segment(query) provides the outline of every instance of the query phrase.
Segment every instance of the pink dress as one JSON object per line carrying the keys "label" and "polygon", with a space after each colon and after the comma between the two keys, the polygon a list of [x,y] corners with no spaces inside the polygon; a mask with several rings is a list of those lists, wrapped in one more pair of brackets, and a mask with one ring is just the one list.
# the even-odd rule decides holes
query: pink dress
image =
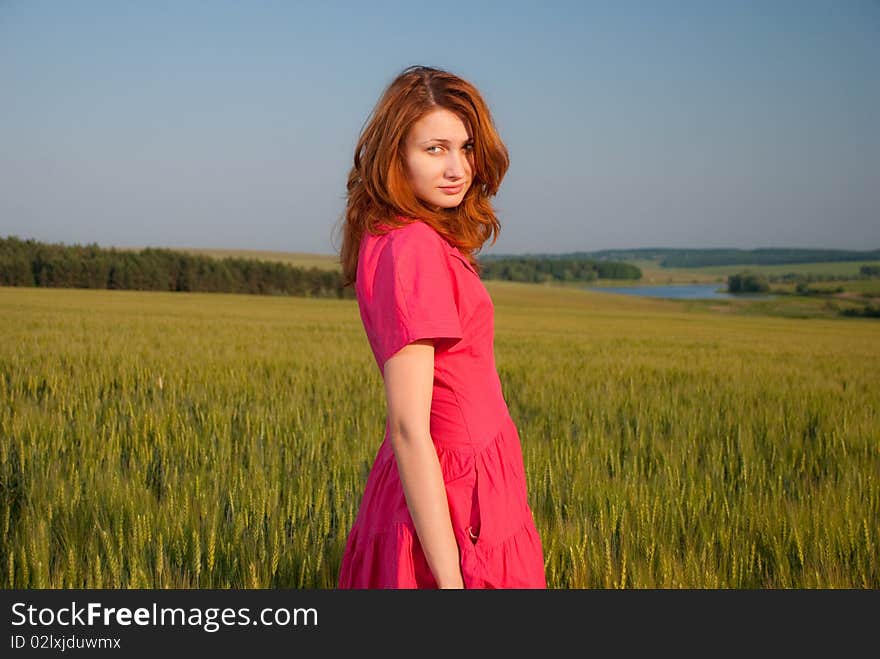
{"label": "pink dress", "polygon": [[[465,588],[546,588],[542,545],[527,498],[527,484],[518,432],[504,399],[494,357],[494,305],[479,276],[459,250],[423,221],[413,221],[380,237],[366,232],[361,242],[355,288],[364,327],[380,372],[386,360],[406,345],[420,338],[435,338],[435,365],[430,430],[443,474]],[[338,580],[338,588],[437,588],[410,516],[386,426],[385,435],[372,466],[356,518],[347,539]]]}

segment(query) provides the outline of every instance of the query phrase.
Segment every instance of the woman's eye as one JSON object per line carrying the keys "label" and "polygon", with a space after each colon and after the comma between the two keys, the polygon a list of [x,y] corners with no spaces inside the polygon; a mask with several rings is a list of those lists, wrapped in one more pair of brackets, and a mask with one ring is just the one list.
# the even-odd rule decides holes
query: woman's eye
{"label": "woman's eye", "polygon": [[[430,153],[436,153],[430,150],[434,149],[439,149],[443,148],[437,145],[433,145],[433,146],[428,147],[427,146],[426,151]],[[469,144],[465,144],[462,148],[469,150],[473,150],[474,146],[475,145],[471,143]]]}

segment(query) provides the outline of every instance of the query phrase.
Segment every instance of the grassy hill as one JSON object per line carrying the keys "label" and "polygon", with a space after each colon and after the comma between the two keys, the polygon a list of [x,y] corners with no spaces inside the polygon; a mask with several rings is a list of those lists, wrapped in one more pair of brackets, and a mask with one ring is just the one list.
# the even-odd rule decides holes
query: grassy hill
{"label": "grassy hill", "polygon": [[[692,308],[701,306],[705,309],[727,314],[738,313],[778,315],[788,317],[833,317],[843,310],[862,308],[865,303],[880,304],[880,279],[857,279],[861,265],[880,265],[880,261],[851,261],[772,265],[734,265],[675,268],[660,266],[664,254],[652,254],[653,259],[643,258],[623,261],[641,268],[643,277],[639,281],[599,279],[591,283],[573,282],[540,285],[539,289],[549,286],[573,289],[626,287],[634,285],[715,284],[724,287],[728,276],[745,270],[779,276],[786,274],[852,276],[849,280],[813,283],[810,287],[815,291],[827,291],[827,297],[795,296],[795,284],[774,283],[772,289],[774,293],[787,295],[793,298],[761,302],[744,300],[694,301],[687,303]],[[180,248],[180,251],[220,258],[229,257],[253,258],[284,263],[302,267],[316,267],[321,269],[339,271],[340,265],[335,255],[295,252],[194,248]]]}

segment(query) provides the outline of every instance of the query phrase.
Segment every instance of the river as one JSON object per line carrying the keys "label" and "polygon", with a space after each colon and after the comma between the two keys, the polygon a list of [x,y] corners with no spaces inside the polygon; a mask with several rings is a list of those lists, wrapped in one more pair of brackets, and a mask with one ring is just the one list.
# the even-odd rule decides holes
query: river
{"label": "river", "polygon": [[723,298],[734,299],[765,300],[772,299],[776,296],[764,294],[732,294],[727,292],[723,285],[715,284],[685,284],[681,285],[642,286],[626,287],[588,287],[587,290],[607,293],[678,299],[719,299]]}

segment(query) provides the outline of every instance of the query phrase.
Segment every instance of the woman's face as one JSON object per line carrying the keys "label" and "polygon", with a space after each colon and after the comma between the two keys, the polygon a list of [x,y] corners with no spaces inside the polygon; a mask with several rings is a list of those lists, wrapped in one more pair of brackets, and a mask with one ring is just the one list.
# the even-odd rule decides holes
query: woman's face
{"label": "woman's face", "polygon": [[414,194],[425,203],[443,208],[455,207],[460,204],[472,182],[473,164],[473,141],[461,119],[454,113],[444,108],[439,108],[430,112],[412,125],[407,136],[404,150],[407,175]]}

